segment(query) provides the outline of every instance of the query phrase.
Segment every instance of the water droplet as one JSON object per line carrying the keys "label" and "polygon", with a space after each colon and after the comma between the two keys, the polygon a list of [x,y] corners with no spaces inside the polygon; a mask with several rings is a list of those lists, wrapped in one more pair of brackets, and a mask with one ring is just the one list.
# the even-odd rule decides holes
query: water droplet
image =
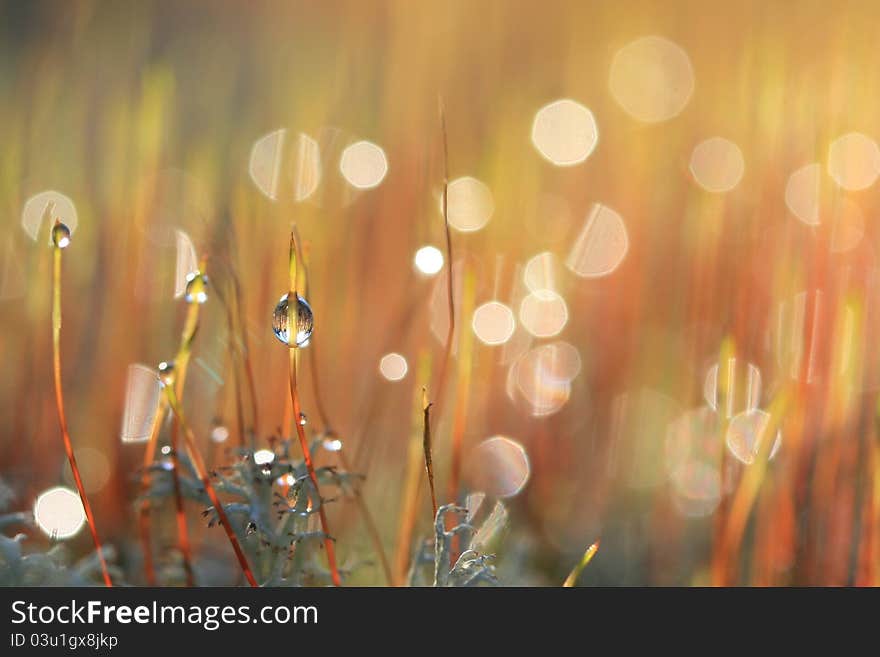
{"label": "water droplet", "polygon": [[174,370],[174,365],[173,361],[163,361],[158,364],[159,380],[163,387],[172,385],[175,377]]}
{"label": "water droplet", "polygon": [[296,333],[293,340],[291,340],[289,313],[288,294],[284,294],[280,299],[273,312],[273,330],[275,335],[281,342],[290,347],[301,347],[306,346],[313,331],[314,323],[312,309],[306,300],[297,293],[297,308],[295,324]]}
{"label": "water droplet", "polygon": [[299,416],[299,423],[301,426],[305,426],[308,422],[308,418],[307,417],[304,413],[300,413]]}
{"label": "water droplet", "polygon": [[276,484],[280,486],[284,486],[291,487],[296,483],[296,479],[292,473],[288,473],[281,476],[276,479]]}
{"label": "water droplet", "polygon": [[268,449],[261,449],[254,452],[253,457],[254,463],[258,465],[266,465],[271,463],[275,460],[275,456],[274,452]]}
{"label": "water droplet", "polygon": [[71,238],[71,231],[64,223],[58,222],[53,227],[51,235],[53,245],[60,249],[64,249],[70,244]]}
{"label": "water droplet", "polygon": [[322,442],[322,446],[324,450],[332,452],[336,452],[341,450],[343,445],[342,441],[338,439],[326,439]]}
{"label": "water droplet", "polygon": [[186,284],[184,300],[188,303],[195,303],[202,304],[207,301],[207,291],[208,277],[195,270],[186,276]]}
{"label": "water droplet", "polygon": [[167,445],[165,445],[160,450],[163,455],[170,455],[171,451],[171,447]]}

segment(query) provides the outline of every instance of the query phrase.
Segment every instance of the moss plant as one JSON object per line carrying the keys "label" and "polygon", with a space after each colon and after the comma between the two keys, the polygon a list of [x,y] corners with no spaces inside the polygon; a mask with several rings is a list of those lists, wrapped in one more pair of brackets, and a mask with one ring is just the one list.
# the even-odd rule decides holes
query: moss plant
{"label": "moss plant", "polygon": [[[250,448],[238,449],[232,463],[209,472],[213,490],[227,500],[218,505],[205,487],[192,461],[185,454],[180,457],[180,481],[183,494],[205,506],[203,514],[210,526],[226,522],[242,549],[257,581],[264,586],[300,586],[333,583],[333,573],[319,565],[326,535],[320,528],[319,516],[322,506],[331,501],[316,495],[311,476],[304,460],[292,456],[297,449],[295,441],[275,439],[271,461],[257,463]],[[358,477],[331,467],[315,468],[314,475],[322,487],[332,487],[347,495],[355,489]],[[152,487],[146,494],[153,500],[170,498],[173,493],[172,478],[168,469],[157,463],[153,468]],[[320,436],[311,441],[310,453],[315,453],[323,442]]]}
{"label": "moss plant", "polygon": [[[289,342],[289,379],[291,400],[296,429],[308,475],[314,488],[314,493],[322,530],[325,536],[324,543],[333,584],[337,586],[342,585],[336,562],[333,540],[330,534],[326,515],[320,496],[319,483],[315,473],[305,435],[303,423],[299,420],[303,415],[300,404],[297,386],[297,365],[298,345],[295,339]],[[289,255],[289,289],[288,298],[294,302],[298,299],[297,262],[297,249],[296,232],[292,229],[290,238]],[[299,311],[294,307],[294,312]]]}
{"label": "moss plant", "polygon": [[256,580],[236,535],[226,515],[225,510],[210,479],[209,473],[198,449],[195,438],[187,422],[182,409],[176,397],[173,385],[165,385],[164,389],[171,408],[181,426],[185,440],[186,448],[196,475],[201,482],[217,513],[219,522],[222,526],[232,547],[244,575],[249,584],[253,587],[258,586]]}
{"label": "moss plant", "polygon": [[62,322],[62,253],[72,240],[70,230],[57,219],[52,229],[53,271],[52,321],[53,366],[55,397],[64,449],[66,453],[79,495],[82,502],[105,585],[109,587],[113,585],[103,552],[94,517],[76,460],[65,414],[61,378],[61,359],[60,338]]}
{"label": "moss plant", "polygon": [[[433,538],[422,543],[413,560],[409,575],[409,585],[414,586],[454,587],[493,586],[498,584],[494,564],[494,555],[485,553],[481,550],[487,542],[494,539],[496,534],[504,529],[506,514],[503,505],[499,502],[478,530],[468,521],[469,509],[450,504],[440,506],[433,522]],[[454,542],[457,538],[464,548],[453,564]]]}
{"label": "moss plant", "polygon": [[[180,345],[174,359],[169,367],[173,368],[172,381],[176,398],[182,400],[193,342],[198,329],[201,301],[196,301],[189,292],[185,297],[188,304]],[[191,586],[195,583],[192,565],[192,559],[187,524],[179,486],[175,479],[175,501],[178,538],[178,544],[182,555],[187,584]],[[148,584],[153,585],[157,584],[152,555],[150,508],[146,498],[142,498],[138,511],[140,538],[144,555],[145,573]],[[141,489],[146,491],[150,487],[151,465],[154,461],[162,421],[169,408],[169,396],[162,395],[144,455],[144,467],[141,480]],[[171,449],[172,459],[176,459],[179,452],[179,420],[175,414],[171,434]],[[199,265],[199,270],[190,276],[188,287],[196,282],[203,286],[207,284],[204,274],[206,262],[203,258]],[[206,294],[203,288],[199,294]]]}

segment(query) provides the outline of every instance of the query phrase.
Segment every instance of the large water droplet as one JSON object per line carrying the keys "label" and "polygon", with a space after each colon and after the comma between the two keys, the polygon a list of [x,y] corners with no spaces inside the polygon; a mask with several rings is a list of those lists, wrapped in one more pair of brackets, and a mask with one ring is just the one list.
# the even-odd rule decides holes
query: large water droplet
{"label": "large water droplet", "polygon": [[275,335],[281,342],[290,347],[302,347],[306,345],[313,331],[314,323],[312,309],[306,300],[297,294],[297,305],[294,323],[295,332],[291,335],[291,325],[288,298],[288,294],[284,294],[280,299],[273,312],[273,331]]}
{"label": "large water droplet", "polygon": [[202,304],[207,301],[207,288],[208,280],[207,276],[197,271],[187,274],[186,281],[186,285],[184,298],[187,303],[195,303]]}
{"label": "large water droplet", "polygon": [[71,240],[71,232],[67,225],[58,221],[53,227],[51,235],[53,245],[58,248],[63,249],[69,245]]}

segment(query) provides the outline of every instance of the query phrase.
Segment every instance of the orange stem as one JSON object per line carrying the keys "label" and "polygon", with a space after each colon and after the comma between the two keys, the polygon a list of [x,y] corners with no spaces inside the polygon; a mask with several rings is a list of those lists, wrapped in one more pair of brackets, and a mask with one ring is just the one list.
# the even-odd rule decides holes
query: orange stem
{"label": "orange stem", "polygon": [[165,390],[172,410],[178,419],[185,438],[186,446],[194,468],[206,491],[217,513],[220,524],[222,525],[247,580],[252,587],[259,587],[239,542],[217,493],[210,481],[207,468],[197,447],[194,436],[186,421],[182,410],[179,406],[172,386],[166,386]]}
{"label": "orange stem", "polygon": [[104,582],[107,587],[113,586],[104,555],[101,542],[97,531],[93,513],[85,491],[81,475],[77,464],[68,429],[64,408],[61,381],[60,331],[61,327],[61,277],[62,249],[56,245],[53,250],[53,306],[52,310],[54,383],[56,404],[62,435],[64,447],[83,506],[100,564]]}
{"label": "orange stem", "polygon": [[[320,492],[317,478],[311,458],[310,452],[302,423],[297,420],[301,415],[301,408],[297,388],[296,361],[296,349],[290,349],[290,388],[293,411],[294,422],[299,440],[304,456],[304,460],[308,474],[316,495],[320,498]],[[333,541],[330,537],[328,524],[322,500],[318,499],[318,511],[322,529],[329,568],[331,573],[331,578],[335,586],[341,586],[341,580],[337,566]],[[288,296],[295,304],[296,298],[295,292]]]}

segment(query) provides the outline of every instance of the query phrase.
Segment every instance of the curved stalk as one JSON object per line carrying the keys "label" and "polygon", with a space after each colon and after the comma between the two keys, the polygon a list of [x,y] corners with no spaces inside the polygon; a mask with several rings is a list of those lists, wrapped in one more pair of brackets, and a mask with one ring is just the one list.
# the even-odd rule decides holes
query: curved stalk
{"label": "curved stalk", "polygon": [[61,284],[62,248],[56,244],[53,248],[53,302],[52,307],[53,363],[55,397],[64,447],[80,498],[82,502],[99,561],[104,582],[107,587],[113,586],[89,501],[85,491],[81,475],[77,464],[68,429],[64,408],[61,378],[60,332],[62,323],[61,300]]}

